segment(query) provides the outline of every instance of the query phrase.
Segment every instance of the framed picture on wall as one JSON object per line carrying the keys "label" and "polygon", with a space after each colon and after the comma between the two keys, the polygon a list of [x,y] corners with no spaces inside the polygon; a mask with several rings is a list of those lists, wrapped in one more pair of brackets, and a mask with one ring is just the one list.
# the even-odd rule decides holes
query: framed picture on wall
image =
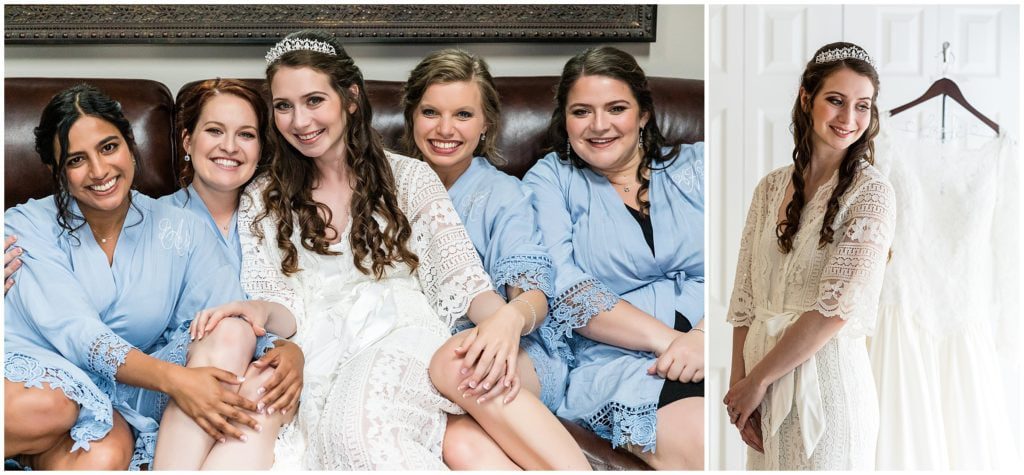
{"label": "framed picture on wall", "polygon": [[292,31],[309,28],[323,29],[348,42],[401,43],[424,42],[655,42],[657,6],[649,5],[299,5],[55,5],[36,4],[32,5],[6,5],[4,41],[14,44],[111,43],[229,43],[272,44]]}

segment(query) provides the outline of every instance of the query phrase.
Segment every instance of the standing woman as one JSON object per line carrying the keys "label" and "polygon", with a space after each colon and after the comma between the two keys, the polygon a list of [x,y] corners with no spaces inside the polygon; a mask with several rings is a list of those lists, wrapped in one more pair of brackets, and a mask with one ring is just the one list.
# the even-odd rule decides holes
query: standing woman
{"label": "standing woman", "polygon": [[532,192],[546,247],[555,261],[555,296],[550,317],[558,333],[570,336],[566,356],[572,359],[567,392],[557,414],[584,425],[616,446],[623,445],[656,469],[701,469],[703,465],[703,301],[704,279],[703,236],[703,143],[665,147],[645,74],[631,55],[609,46],[583,51],[566,63],[556,93],[556,101],[549,132],[556,149],[538,162],[523,179]]}
{"label": "standing woman", "polygon": [[[131,190],[138,154],[132,131],[118,103],[89,85],[79,85],[58,93],[45,108],[35,133],[37,153],[51,170],[55,188],[54,196],[20,205],[5,212],[5,234],[17,235],[25,250],[17,284],[5,298],[5,458],[19,455],[22,462],[36,469],[122,469],[152,463],[158,419],[172,407],[204,430],[209,440],[245,437],[231,421],[254,428],[258,423],[248,414],[258,406],[238,394],[238,386],[257,345],[251,324],[234,319],[194,341],[188,331],[193,317],[202,310],[244,297],[236,274],[220,249],[212,232],[192,214],[169,206]],[[254,302],[240,304],[256,323],[285,310],[274,304]],[[278,333],[289,335],[292,329],[276,327]]]}
{"label": "standing woman", "polygon": [[[241,248],[237,228],[237,211],[242,189],[269,166],[276,146],[271,129],[269,107],[259,92],[237,79],[219,79],[205,80],[191,88],[177,100],[176,129],[181,131],[184,168],[181,174],[181,189],[158,200],[193,212],[213,230],[223,251],[237,274],[241,272]],[[272,445],[279,428],[297,406],[302,383],[303,355],[298,346],[286,339],[274,339],[268,335],[259,337],[257,354],[264,355],[245,371],[246,383],[240,387],[241,395],[258,403],[259,413],[253,415],[263,430],[256,432],[240,426],[247,438],[246,443],[231,442],[214,446],[212,452],[196,449],[196,456],[188,456],[185,448],[189,441],[203,441],[202,434],[190,433],[186,419],[179,416],[176,423],[164,421],[157,446],[158,469],[270,468],[272,461]]]}
{"label": "standing woman", "polygon": [[[533,328],[540,327],[546,316],[553,283],[552,262],[542,243],[536,219],[527,190],[517,179],[497,169],[493,164],[501,160],[495,138],[500,127],[500,101],[485,61],[462,50],[448,49],[429,54],[411,73],[402,94],[405,123],[403,145],[408,155],[424,160],[441,179],[497,291],[529,319]],[[431,379],[443,395],[458,403],[473,416],[451,414],[445,435],[444,460],[451,469],[543,469],[548,468],[591,469],[580,448],[552,413],[561,405],[568,366],[546,340],[560,337],[541,328],[522,336],[513,319],[500,320],[491,318],[476,326],[465,320],[460,332],[439,349],[430,366]],[[476,371],[464,376],[460,370],[472,368],[476,361],[505,361],[517,392],[520,380],[528,392],[517,397],[511,392],[499,403],[495,399],[505,391],[500,372],[491,371],[491,376],[483,378],[484,363],[476,365]]]}
{"label": "standing woman", "polygon": [[[448,413],[462,413],[457,405],[440,395],[431,382],[427,369],[434,354],[449,337],[456,320],[465,315],[478,324],[493,318],[523,335],[537,324],[525,316],[520,304],[508,305],[496,292],[439,178],[424,162],[384,151],[381,137],[371,127],[372,113],[361,72],[334,37],[320,31],[301,31],[289,35],[267,53],[267,79],[271,92],[280,154],[267,175],[250,184],[240,206],[239,229],[243,252],[242,284],[251,295],[280,302],[293,311],[300,324],[295,340],[306,354],[303,395],[295,421],[285,426],[276,446],[276,467],[288,468],[333,469],[443,469],[441,446]],[[514,376],[500,360],[488,369],[498,373],[507,394]]]}
{"label": "standing woman", "polygon": [[735,284],[727,319],[734,326],[731,388],[724,399],[730,418],[750,447],[747,468],[777,470],[871,470],[874,466],[879,407],[864,337],[872,335],[895,216],[893,188],[874,166],[873,138],[878,134],[878,75],[867,53],[855,44],[837,42],[823,46],[807,64],[792,112],[794,141],[793,164],[771,172],[757,185],[742,236]]}

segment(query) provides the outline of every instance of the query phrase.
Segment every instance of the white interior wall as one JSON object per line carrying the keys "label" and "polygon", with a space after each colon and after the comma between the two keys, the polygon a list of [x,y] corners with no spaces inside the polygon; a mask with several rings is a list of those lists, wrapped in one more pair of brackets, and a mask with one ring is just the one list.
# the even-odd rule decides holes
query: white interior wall
{"label": "white interior wall", "polygon": [[[156,80],[166,84],[173,95],[186,82],[213,77],[259,78],[263,75],[267,45],[5,45],[4,77],[54,77],[135,78]],[[558,75],[566,61],[581,50],[596,45],[592,43],[468,43],[380,44],[352,43],[344,46],[370,80],[406,80],[410,70],[430,51],[447,47],[459,47],[480,55],[487,60],[494,76]],[[609,43],[634,55],[649,76],[659,76],[704,79],[704,5],[659,5],[657,11],[657,41],[653,43]]]}

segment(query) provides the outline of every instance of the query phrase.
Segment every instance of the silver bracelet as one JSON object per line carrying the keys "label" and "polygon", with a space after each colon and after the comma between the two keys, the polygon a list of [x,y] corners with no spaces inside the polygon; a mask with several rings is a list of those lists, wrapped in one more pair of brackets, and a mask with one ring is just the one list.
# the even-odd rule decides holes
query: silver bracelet
{"label": "silver bracelet", "polygon": [[691,331],[698,331],[705,335],[706,335],[706,333],[703,328],[699,328],[693,327],[695,328],[691,328]]}
{"label": "silver bracelet", "polygon": [[521,299],[521,296],[518,296],[509,303],[518,302],[516,301],[526,303],[529,308],[532,316],[532,320],[530,325],[520,336],[524,336],[528,334],[534,330],[534,325],[536,324],[537,316],[535,308],[530,302],[524,299]]}

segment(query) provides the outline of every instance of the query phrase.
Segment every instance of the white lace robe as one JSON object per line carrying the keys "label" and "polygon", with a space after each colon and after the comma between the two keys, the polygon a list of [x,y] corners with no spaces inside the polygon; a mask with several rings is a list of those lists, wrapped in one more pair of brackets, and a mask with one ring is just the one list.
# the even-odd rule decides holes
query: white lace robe
{"label": "white lace robe", "polygon": [[792,166],[776,169],[757,185],[742,236],[736,278],[727,319],[733,326],[750,326],[742,352],[748,373],[771,349],[789,326],[804,312],[816,310],[826,317],[838,317],[847,320],[842,329],[810,359],[770,386],[760,407],[765,454],[748,449],[748,469],[817,470],[872,469],[878,425],[878,403],[864,338],[873,331],[894,220],[893,191],[886,178],[864,161],[841,203],[833,225],[834,241],[819,248],[818,240],[829,198],[837,183],[837,172],[805,206],[791,252],[783,255],[777,246],[776,228],[779,210],[791,180]]}
{"label": "white lace robe", "polygon": [[405,264],[388,269],[380,281],[359,272],[353,264],[349,241],[351,220],[338,243],[330,247],[342,255],[321,256],[300,246],[297,229],[292,240],[298,250],[300,272],[288,278],[280,271],[281,253],[276,244],[276,224],[272,217],[258,223],[266,239],[259,241],[249,226],[265,207],[260,196],[269,180],[259,179],[248,187],[240,206],[238,228],[243,250],[242,285],[251,297],[279,302],[294,312],[299,329],[292,339],[305,353],[304,386],[296,419],[282,429],[275,447],[275,469],[296,470],[445,469],[440,455],[447,413],[462,413],[461,409],[435,391],[426,371],[433,353],[448,338],[454,321],[465,314],[472,297],[493,287],[442,183],[425,163],[403,156],[388,154],[398,187],[397,201],[412,225],[411,250],[419,256],[419,268],[413,274]]}

